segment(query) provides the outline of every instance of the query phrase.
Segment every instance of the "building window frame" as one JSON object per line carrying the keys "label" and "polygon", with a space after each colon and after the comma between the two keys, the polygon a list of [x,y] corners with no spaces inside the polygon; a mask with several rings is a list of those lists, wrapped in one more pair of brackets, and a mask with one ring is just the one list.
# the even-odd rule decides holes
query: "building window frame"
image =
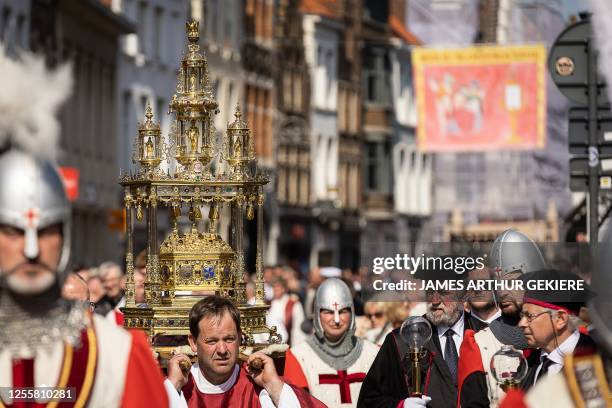
{"label": "building window frame", "polygon": [[379,194],[390,195],[392,192],[392,177],[393,179],[391,164],[391,142],[389,138],[384,136],[367,137],[365,143],[364,149],[363,178],[363,186],[365,194]]}

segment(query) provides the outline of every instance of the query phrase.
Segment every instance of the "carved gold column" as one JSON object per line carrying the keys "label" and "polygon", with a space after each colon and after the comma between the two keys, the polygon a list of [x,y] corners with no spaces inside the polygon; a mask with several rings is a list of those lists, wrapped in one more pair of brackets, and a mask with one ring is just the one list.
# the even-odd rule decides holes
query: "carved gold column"
{"label": "carved gold column", "polygon": [[264,283],[263,276],[263,227],[264,229],[263,220],[263,203],[264,201],[263,188],[259,186],[258,191],[257,214],[257,242],[256,265],[256,279],[255,283],[256,289],[256,305],[265,305]]}
{"label": "carved gold column", "polygon": [[243,243],[244,221],[244,213],[243,208],[244,202],[243,191],[239,192],[240,196],[232,203],[232,219],[233,223],[232,228],[234,244],[234,249],[236,252],[236,274],[235,278],[236,298],[237,305],[242,305],[246,304],[246,285],[244,279],[244,252]]}
{"label": "carved gold column", "polygon": [[132,232],[133,228],[132,213],[132,199],[129,187],[126,187],[125,192],[125,199],[124,199],[126,215],[126,264],[127,284],[126,307],[135,307],[135,293],[134,274],[133,251],[133,236]]}
{"label": "carved gold column", "polygon": [[149,196],[148,217],[149,250],[147,264],[147,274],[150,279],[151,299],[149,304],[156,305],[161,304],[160,291],[159,262],[158,253],[157,230],[157,199],[155,187],[151,187]]}

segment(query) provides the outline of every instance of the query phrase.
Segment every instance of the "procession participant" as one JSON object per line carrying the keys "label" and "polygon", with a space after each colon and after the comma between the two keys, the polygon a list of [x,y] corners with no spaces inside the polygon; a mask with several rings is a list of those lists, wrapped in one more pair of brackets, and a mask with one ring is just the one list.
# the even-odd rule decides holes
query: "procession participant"
{"label": "procession participant", "polygon": [[268,320],[275,322],[281,322],[283,331],[287,333],[287,337],[283,338],[289,345],[293,346],[298,344],[305,340],[307,336],[302,330],[302,324],[304,320],[304,310],[297,296],[288,292],[288,287],[287,282],[283,277],[278,277],[272,282],[273,292],[273,296],[268,313]]}
{"label": "procession participant", "polygon": [[[518,326],[523,299],[524,290],[499,290],[496,294],[501,312],[501,316],[489,323],[489,327],[477,332],[467,332],[460,353],[465,357],[460,359],[458,370],[459,404],[464,407],[496,407],[499,401],[505,394],[493,376],[490,367],[490,361],[494,353],[498,351],[504,344],[511,345],[517,349],[522,350],[529,347],[522,331]],[[524,234],[516,230],[510,229],[503,232],[495,239],[490,252],[490,270],[494,278],[505,281],[512,281],[520,279],[524,274],[545,268],[546,263],[537,244]]]}
{"label": "procession participant", "polygon": [[[464,337],[464,330],[478,330],[485,326],[463,309],[464,292],[459,290],[454,291],[440,290],[428,290],[426,293],[427,311],[424,317],[431,323],[432,335],[424,347],[427,352],[422,369],[422,377],[427,384],[423,391],[427,396],[422,398],[410,397],[408,386],[412,380],[411,371],[405,367],[409,362],[405,359],[409,346],[400,338],[399,329],[393,330],[386,338],[373,364],[364,381],[359,397],[358,407],[419,407],[427,405],[434,408],[443,407],[456,407],[457,397],[457,368],[460,347]],[[463,279],[454,270],[441,269],[421,271],[415,275],[420,279],[438,282]]]}
{"label": "procession participant", "polygon": [[86,281],[77,273],[72,272],[68,275],[62,289],[62,295],[65,299],[78,301],[83,303],[86,308],[93,312],[94,306],[90,299],[90,295],[88,286]]}
{"label": "procession participant", "polygon": [[[501,311],[498,306],[495,291],[491,290],[483,290],[469,289],[466,295],[466,299],[471,313],[473,317],[479,320],[488,326],[492,322],[501,316]],[[493,277],[489,268],[485,266],[481,268],[476,268],[468,272],[468,278],[471,282],[486,281],[490,281]]]}
{"label": "procession participant", "polygon": [[171,407],[217,407],[221,408],[258,407],[276,407],[280,408],[297,407],[323,407],[325,406],[303,390],[284,382],[277,373],[272,358],[262,353],[253,353],[249,358],[249,364],[257,360],[262,366],[256,369],[252,364],[241,365],[238,359],[241,340],[240,313],[230,300],[219,296],[208,296],[194,305],[189,313],[189,323],[190,333],[188,340],[192,351],[197,353],[198,362],[185,371],[180,365],[190,364],[189,358],[183,354],[177,354],[168,362],[168,377],[165,382],[166,389],[171,398]]}
{"label": "procession participant", "polygon": [[287,353],[284,374],[289,381],[308,390],[312,395],[331,407],[355,407],[363,380],[378,352],[379,348],[369,341],[360,339],[355,336],[355,312],[351,292],[344,282],[336,278],[329,278],[320,285],[316,293],[314,303],[315,318],[314,323],[315,333],[306,341],[290,349]]}
{"label": "procession participant", "polygon": [[[58,403],[72,398],[75,406],[100,407],[168,407],[160,371],[153,360],[144,333],[130,333],[107,322],[100,316],[92,315],[81,305],[61,297],[61,290],[66,277],[70,246],[71,217],[69,203],[60,174],[52,163],[59,126],[54,112],[68,95],[71,82],[70,69],[65,66],[54,71],[47,71],[43,60],[25,54],[20,61],[10,60],[0,48],[0,116],[0,146],[0,185],[0,387],[14,389],[48,386],[57,389]],[[4,393],[0,397],[0,406],[29,406],[30,402],[19,401]]]}
{"label": "procession participant", "polygon": [[95,311],[120,326],[123,326],[124,319],[123,314],[120,309],[124,307],[126,302],[125,293],[126,278],[120,266],[114,262],[104,262],[99,267],[99,272],[105,291],[104,297],[97,302]]}
{"label": "procession participant", "polygon": [[387,316],[387,311],[389,307],[388,303],[374,299],[367,301],[364,306],[365,317],[368,318],[371,324],[371,328],[366,332],[364,338],[373,343],[379,346],[381,346],[387,334],[393,329],[392,325]]}
{"label": "procession participant", "polygon": [[[529,346],[536,349],[528,358],[528,373],[521,385],[523,389],[529,389],[538,381],[548,375],[556,373],[562,370],[565,356],[576,353],[581,354],[585,352],[593,353],[596,348],[594,341],[587,335],[579,332],[580,321],[578,314],[590,292],[588,288],[582,291],[560,292],[552,292],[541,290],[530,290],[526,291],[519,324],[525,335]],[[524,278],[525,282],[532,281],[553,281],[568,280],[577,281],[581,280],[578,276],[571,273],[554,270],[543,270],[528,274]]]}

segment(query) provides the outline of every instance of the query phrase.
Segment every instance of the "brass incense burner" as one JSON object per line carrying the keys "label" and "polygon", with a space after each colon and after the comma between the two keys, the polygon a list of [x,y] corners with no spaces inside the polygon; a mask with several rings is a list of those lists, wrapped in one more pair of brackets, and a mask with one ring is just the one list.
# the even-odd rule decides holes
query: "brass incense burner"
{"label": "brass incense burner", "polygon": [[[188,46],[181,62],[175,94],[170,103],[169,114],[173,114],[174,122],[167,138],[162,137],[159,124],[154,122],[152,111],[148,106],[134,146],[133,160],[139,167],[137,172],[122,175],[119,182],[123,186],[126,217],[126,243],[127,301],[124,309],[125,327],[142,329],[150,336],[154,348],[164,359],[173,347],[156,340],[165,336],[188,336],[188,314],[192,306],[205,296],[215,294],[232,299],[240,311],[243,334],[242,347],[262,348],[281,340],[274,327],[266,327],[266,312],[268,308],[264,301],[262,252],[263,242],[263,187],[270,180],[253,170],[257,168],[252,133],[247,123],[243,121],[239,107],[235,110],[235,121],[229,124],[221,142],[217,142],[213,121],[219,110],[210,88],[206,58],[198,52],[198,22],[188,22],[187,27]],[[146,222],[147,238],[147,256],[144,304],[135,305],[133,247],[134,219]],[[255,222],[257,227],[256,254],[256,298],[254,306],[247,304],[243,239],[245,222]],[[157,220],[160,213],[170,215],[172,229],[160,246],[157,239]],[[224,241],[218,231],[219,217],[228,207],[231,225],[230,242]],[[188,232],[179,231],[179,219],[187,215],[191,226]],[[201,230],[202,213],[208,209],[208,223],[205,231]]]}

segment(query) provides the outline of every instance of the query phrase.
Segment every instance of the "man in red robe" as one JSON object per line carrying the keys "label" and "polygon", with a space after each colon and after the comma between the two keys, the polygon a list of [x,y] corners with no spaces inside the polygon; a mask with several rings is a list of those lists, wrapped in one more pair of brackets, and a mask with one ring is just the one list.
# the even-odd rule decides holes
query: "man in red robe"
{"label": "man in red robe", "polygon": [[197,353],[198,363],[193,365],[188,372],[182,372],[179,362],[184,361],[190,362],[185,354],[177,354],[169,361],[168,376],[165,385],[171,400],[171,407],[217,407],[221,408],[264,407],[324,407],[324,405],[306,392],[283,381],[277,373],[272,359],[262,353],[254,353],[249,358],[249,362],[259,358],[264,366],[259,370],[253,370],[238,363],[238,359],[241,336],[239,312],[230,300],[217,296],[209,296],[196,303],[190,312],[189,321],[190,328],[189,343],[192,350]]}

